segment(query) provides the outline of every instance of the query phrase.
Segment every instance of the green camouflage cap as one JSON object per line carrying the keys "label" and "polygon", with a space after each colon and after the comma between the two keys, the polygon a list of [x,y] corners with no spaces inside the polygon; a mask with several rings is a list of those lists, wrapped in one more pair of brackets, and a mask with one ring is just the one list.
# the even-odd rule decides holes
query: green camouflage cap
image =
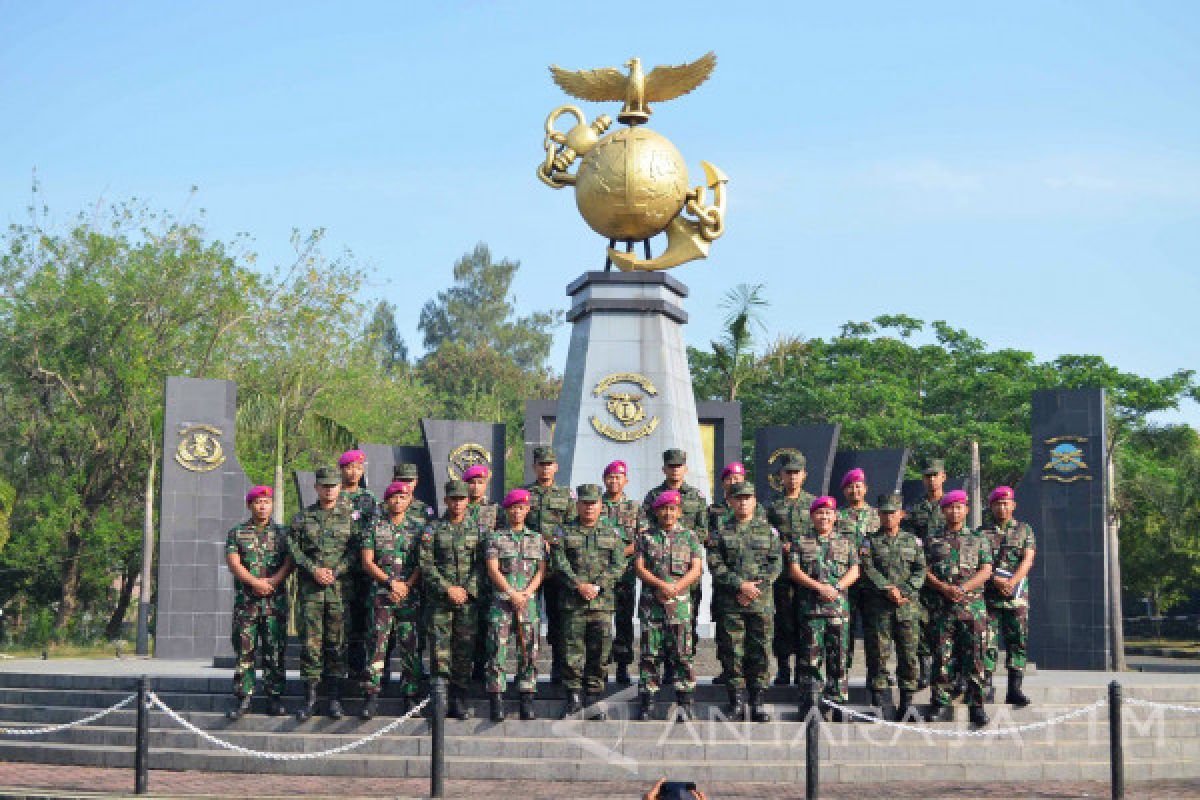
{"label": "green camouflage cap", "polygon": [[729,498],[744,496],[755,496],[755,491],[753,485],[748,482],[743,481],[732,486],[726,494]]}
{"label": "green camouflage cap", "polygon": [[534,448],[533,454],[535,464],[552,463],[557,463],[557,457],[552,447],[548,446],[539,446]]}
{"label": "green camouflage cap", "polygon": [[341,485],[341,480],[340,471],[331,467],[321,467],[316,469],[314,474],[316,485],[322,486]]}
{"label": "green camouflage cap", "polygon": [[579,485],[576,489],[577,500],[584,502],[599,502],[602,498],[602,490],[600,486],[588,483]]}
{"label": "green camouflage cap", "polygon": [[664,466],[675,466],[686,465],[687,461],[687,456],[684,450],[676,448],[672,448],[663,451],[663,462]]}
{"label": "green camouflage cap", "polygon": [[937,458],[932,458],[927,461],[923,471],[923,475],[929,475],[946,472],[944,459]]}
{"label": "green camouflage cap", "polygon": [[445,482],[444,492],[445,498],[465,498],[469,497],[467,483],[461,480],[453,479]]}
{"label": "green camouflage cap", "polygon": [[400,481],[410,481],[418,479],[418,469],[416,464],[408,462],[404,462],[394,466],[393,471],[393,479]]}
{"label": "green camouflage cap", "polygon": [[890,512],[901,511],[903,508],[903,499],[901,494],[897,492],[895,492],[878,495],[877,506],[879,512]]}
{"label": "green camouflage cap", "polygon": [[800,453],[787,453],[782,455],[780,462],[780,471],[806,471],[806,459],[804,455]]}

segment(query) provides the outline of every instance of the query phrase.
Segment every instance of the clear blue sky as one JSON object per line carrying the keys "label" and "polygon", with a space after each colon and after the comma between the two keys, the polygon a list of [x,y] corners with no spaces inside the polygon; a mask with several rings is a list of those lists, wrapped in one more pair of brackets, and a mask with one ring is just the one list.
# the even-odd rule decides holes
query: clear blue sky
{"label": "clear blue sky", "polygon": [[[548,80],[547,64],[578,68],[614,65],[637,53],[649,65],[682,62],[714,48],[720,60],[713,78],[691,95],[657,107],[652,126],[677,142],[695,179],[705,158],[731,176],[729,230],[708,259],[673,271],[691,286],[689,341],[701,347],[718,332],[720,296],[737,282],[765,282],[771,295],[769,335],[829,336],[844,322],[892,312],[948,321],[996,345],[1031,350],[1040,356],[1097,352],[1123,368],[1153,376],[1200,365],[1200,5],[1193,3],[678,3],[648,12],[644,3],[22,3],[0,0],[0,222],[23,220],[34,167],[59,222],[95,200],[135,197],[191,217],[202,207],[214,236],[249,232],[264,260],[285,260],[291,228],[326,227],[333,248],[349,247],[372,274],[371,293],[395,301],[409,346],[421,350],[415,322],[421,303],[448,283],[453,260],[481,240],[522,263],[515,291],[524,308],[563,307],[565,285],[580,271],[600,265],[603,243],[581,223],[569,193],[550,191],[534,178],[546,112],[568,99]],[[561,371],[567,335],[560,329],[554,364]],[[1190,405],[1179,418],[1200,423],[1200,410]],[[585,103],[589,115],[617,108]]]}

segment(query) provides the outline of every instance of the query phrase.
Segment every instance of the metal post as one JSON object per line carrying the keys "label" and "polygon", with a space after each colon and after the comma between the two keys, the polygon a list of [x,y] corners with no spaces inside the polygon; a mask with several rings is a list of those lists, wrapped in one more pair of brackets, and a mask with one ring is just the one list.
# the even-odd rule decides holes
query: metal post
{"label": "metal post", "polygon": [[805,781],[806,800],[816,800],[819,795],[819,738],[821,715],[819,691],[815,682],[810,681],[806,688],[809,693],[808,710],[806,722],[805,747],[806,764]]}
{"label": "metal post", "polygon": [[146,794],[148,790],[148,722],[147,677],[144,675],[139,677],[137,685],[137,709],[135,743],[135,794]]}
{"label": "metal post", "polygon": [[1109,718],[1111,785],[1111,794],[1112,800],[1124,800],[1125,795],[1124,786],[1124,765],[1123,742],[1122,713],[1122,690],[1120,684],[1114,679],[1109,685]]}
{"label": "metal post", "polygon": [[437,677],[434,682],[432,696],[433,713],[431,721],[431,764],[430,777],[431,781],[430,794],[432,798],[444,798],[444,756],[445,720],[447,709],[447,686],[445,678]]}

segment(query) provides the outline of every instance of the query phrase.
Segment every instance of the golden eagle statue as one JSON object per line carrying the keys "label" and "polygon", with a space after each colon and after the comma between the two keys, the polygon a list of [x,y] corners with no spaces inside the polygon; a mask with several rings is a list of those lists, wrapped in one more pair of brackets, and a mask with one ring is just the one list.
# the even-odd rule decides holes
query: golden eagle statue
{"label": "golden eagle statue", "polygon": [[555,65],[549,67],[554,82],[569,95],[588,101],[624,101],[624,106],[618,115],[618,121],[628,125],[635,125],[647,122],[651,113],[648,104],[652,102],[665,102],[692,91],[710,76],[716,64],[716,54],[711,51],[692,62],[674,66],[657,66],[648,74],[644,74],[640,59],[635,56],[623,64],[629,71],[628,75],[613,67],[589,70],[569,71]]}

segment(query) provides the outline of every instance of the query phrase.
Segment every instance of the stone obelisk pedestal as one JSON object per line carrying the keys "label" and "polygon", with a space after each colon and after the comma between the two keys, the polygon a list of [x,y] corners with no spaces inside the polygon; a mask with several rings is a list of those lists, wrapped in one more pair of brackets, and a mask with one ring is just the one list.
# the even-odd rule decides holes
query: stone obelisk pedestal
{"label": "stone obelisk pedestal", "polygon": [[640,500],[646,491],[662,482],[662,451],[679,447],[688,453],[689,482],[708,493],[706,468],[682,329],[688,318],[681,305],[688,292],[686,285],[664,273],[586,272],[566,288],[574,302],[567,318],[573,327],[554,435],[554,444],[560,463],[559,482],[573,486],[587,482],[600,484],[603,466],[618,458],[629,466],[627,495]]}

